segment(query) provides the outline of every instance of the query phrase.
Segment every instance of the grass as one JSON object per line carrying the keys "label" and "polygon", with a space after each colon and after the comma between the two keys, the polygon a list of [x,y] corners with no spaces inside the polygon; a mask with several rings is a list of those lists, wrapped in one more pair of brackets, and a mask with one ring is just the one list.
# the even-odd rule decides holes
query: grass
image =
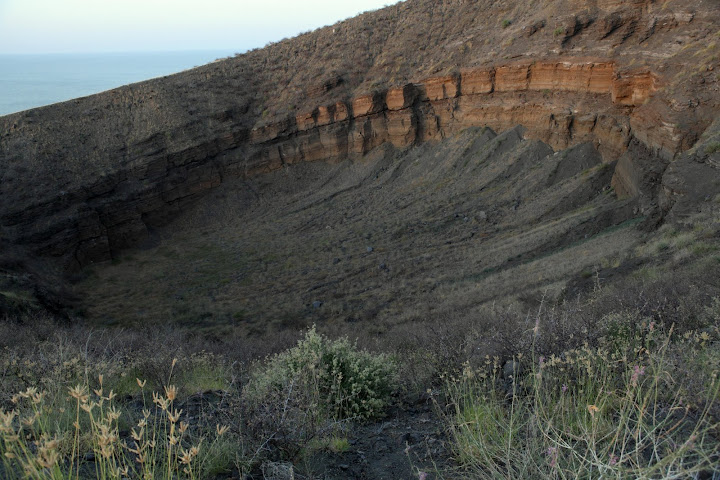
{"label": "grass", "polygon": [[[699,475],[717,474],[717,464],[720,454],[720,395],[720,354],[717,349],[720,316],[716,316],[711,331],[687,332],[681,336],[653,322],[646,323],[632,335],[622,329],[602,339],[597,347],[584,346],[549,356],[516,356],[509,375],[507,365],[503,370],[497,358],[487,358],[481,368],[473,369],[467,366],[459,377],[448,379],[446,390],[450,411],[445,418],[451,433],[454,453],[463,475],[481,478],[695,478]],[[686,389],[681,378],[690,369],[698,369],[704,373],[694,390]],[[536,336],[543,325],[536,324]]]}
{"label": "grass", "polygon": [[[187,418],[176,406],[177,388],[171,384],[165,387],[162,393],[144,391],[145,381],[137,380],[143,402],[141,413],[124,410],[116,404],[116,392],[105,389],[104,378],[101,374],[92,386],[87,383],[68,388],[64,396],[31,387],[13,397],[14,408],[10,411],[0,410],[0,449],[3,478],[64,479],[79,478],[118,479],[124,478],[187,479],[205,478],[224,469],[221,464],[230,460],[231,445],[222,438],[229,428],[217,425],[213,436],[191,428]],[[135,422],[129,433],[120,438],[120,420],[123,415],[133,416]]]}
{"label": "grass", "polygon": [[329,451],[337,454],[347,452],[350,448],[350,444],[347,438],[348,437],[332,436],[328,442],[328,447]]}
{"label": "grass", "polygon": [[[717,459],[718,394],[720,295],[710,270],[687,265],[679,270],[688,276],[672,278],[658,266],[655,278],[607,287],[603,284],[584,298],[542,307],[534,319],[520,306],[486,306],[484,310],[400,326],[377,325],[376,353],[371,355],[340,336],[339,340],[312,330],[297,342],[265,337],[271,348],[290,347],[276,356],[267,356],[268,351],[248,352],[257,342],[219,344],[177,331],[108,333],[33,322],[3,324],[0,334],[2,435],[0,470],[7,478],[122,478],[126,468],[130,478],[208,478],[251,473],[256,479],[271,465],[295,465],[299,474],[318,457],[339,457],[356,448],[352,442],[355,420],[375,421],[400,393],[430,390],[440,409],[436,413],[451,434],[452,454],[460,470],[440,470],[436,474],[477,478],[598,478],[667,478],[706,474]],[[368,401],[372,392],[383,392],[378,405]],[[356,410],[357,401],[371,409]],[[379,386],[383,378],[394,383]]]}
{"label": "grass", "polygon": [[600,237],[612,234],[612,233],[638,225],[645,220],[645,217],[636,217],[606,228],[592,236],[578,240],[570,244],[549,252],[547,252],[537,258],[527,260],[523,263],[528,263],[545,257],[555,255],[567,249],[574,248],[582,245],[587,242],[591,241]]}
{"label": "grass", "polygon": [[[4,478],[62,479],[77,478],[119,479],[124,478],[183,479],[207,478],[258,469],[263,461],[280,458],[296,460],[324,451],[340,454],[349,448],[346,423],[381,415],[393,386],[395,368],[392,360],[386,355],[373,355],[355,348],[347,339],[330,340],[312,330],[293,348],[253,367],[251,376],[245,376],[243,368],[230,368],[222,356],[199,352],[170,359],[167,353],[108,362],[107,353],[100,354],[100,362],[77,354],[78,348],[92,348],[91,333],[83,344],[59,341],[56,354],[26,362],[6,361],[0,413],[0,472]],[[34,385],[11,395],[5,388],[24,383]],[[114,375],[92,375],[99,370],[110,370]],[[230,378],[245,377],[242,387]],[[121,348],[123,341],[116,338],[112,348]],[[41,379],[31,377],[32,372],[42,375]],[[125,347],[138,340],[130,338]],[[141,380],[140,373],[151,374]],[[47,361],[48,368],[38,368]]]}
{"label": "grass", "polygon": [[639,257],[654,258],[660,255],[674,255],[678,259],[691,257],[698,258],[706,257],[717,251],[718,245],[712,240],[716,235],[720,227],[716,219],[709,215],[696,215],[693,220],[685,224],[671,225],[663,225],[654,236],[645,243],[637,248],[636,252]]}

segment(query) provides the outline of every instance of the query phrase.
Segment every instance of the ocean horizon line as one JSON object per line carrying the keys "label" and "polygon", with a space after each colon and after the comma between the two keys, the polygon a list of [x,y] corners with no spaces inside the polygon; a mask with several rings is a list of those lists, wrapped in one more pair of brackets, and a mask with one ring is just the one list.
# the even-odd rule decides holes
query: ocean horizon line
{"label": "ocean horizon line", "polygon": [[36,54],[0,54],[0,116],[11,114],[88,96],[123,86],[177,73],[236,55],[228,50],[204,50],[189,50],[126,52]]}
{"label": "ocean horizon line", "polygon": [[16,57],[23,56],[86,56],[109,55],[140,55],[175,54],[198,53],[220,52],[234,55],[243,53],[248,50],[232,49],[180,49],[176,50],[124,50],[102,51],[80,51],[58,52],[0,52],[0,56],[12,56]]}

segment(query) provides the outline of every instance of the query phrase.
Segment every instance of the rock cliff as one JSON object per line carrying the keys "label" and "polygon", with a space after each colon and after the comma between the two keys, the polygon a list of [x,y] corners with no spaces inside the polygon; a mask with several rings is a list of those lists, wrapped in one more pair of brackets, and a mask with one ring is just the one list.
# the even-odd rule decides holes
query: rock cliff
{"label": "rock cliff", "polygon": [[[645,195],[648,208],[658,204],[659,185],[646,189],[647,182],[659,182],[669,162],[694,145],[720,110],[720,13],[713,1],[686,2],[558,0],[534,1],[412,0],[201,68],[84,98],[0,118],[0,236],[34,255],[58,259],[68,269],[112,258],[124,248],[148,241],[151,231],[228,179],[264,174],[299,162],[334,161],[358,157],[387,142],[402,148],[442,139],[471,126],[488,126],[501,132],[521,123],[527,135],[558,149],[591,141],[607,163],[620,159],[612,184],[620,196]],[[660,203],[668,210],[674,197],[668,193]]]}
{"label": "rock cliff", "polygon": [[[256,149],[247,166],[253,171],[277,169],[284,164],[319,159],[306,152],[319,152],[324,160],[344,158],[354,153],[363,154],[387,141],[401,147],[443,136],[470,126],[484,125],[503,130],[520,123],[528,127],[532,135],[560,148],[591,140],[613,160],[625,150],[631,135],[627,122],[635,107],[643,105],[658,88],[656,76],[649,72],[616,72],[612,61],[574,59],[570,61],[537,62],[503,65],[488,68],[468,69],[457,75],[434,77],[356,97],[346,104],[341,101],[252,130],[250,145]],[[349,140],[337,142],[337,135],[341,134]],[[331,139],[327,145],[323,138]]]}

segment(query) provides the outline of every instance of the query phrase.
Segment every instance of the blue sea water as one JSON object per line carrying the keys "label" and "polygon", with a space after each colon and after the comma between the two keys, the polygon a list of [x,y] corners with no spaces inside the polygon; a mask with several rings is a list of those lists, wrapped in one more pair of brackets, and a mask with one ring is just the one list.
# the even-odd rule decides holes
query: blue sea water
{"label": "blue sea water", "polygon": [[181,52],[74,54],[0,55],[0,116],[16,112],[92,94],[140,81],[177,72],[198,66],[232,55],[232,51],[191,51]]}

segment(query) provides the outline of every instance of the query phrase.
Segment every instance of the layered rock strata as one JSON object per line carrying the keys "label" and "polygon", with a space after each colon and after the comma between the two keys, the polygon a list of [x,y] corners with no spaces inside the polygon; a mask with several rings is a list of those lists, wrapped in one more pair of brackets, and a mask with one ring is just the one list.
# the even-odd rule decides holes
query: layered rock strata
{"label": "layered rock strata", "polygon": [[[624,152],[631,138],[630,121],[634,108],[643,105],[658,88],[659,79],[650,72],[617,72],[613,62],[589,60],[519,63],[463,71],[459,74],[429,78],[414,84],[408,84],[360,96],[349,101],[318,107],[311,111],[254,129],[251,135],[251,149],[246,174],[266,172],[300,161],[337,161],[353,155],[361,155],[387,141],[398,147],[406,147],[414,143],[439,139],[468,127],[482,125],[502,131],[520,123],[527,127],[529,136],[540,139],[558,148],[593,140],[607,161],[616,159]],[[668,145],[669,150],[678,149],[678,145]]]}
{"label": "layered rock strata", "polygon": [[[187,205],[221,183],[225,177],[245,177],[275,170],[299,162],[326,161],[334,162],[357,157],[386,142],[401,148],[422,142],[438,140],[471,126],[488,126],[499,131],[521,124],[527,127],[527,135],[545,141],[557,149],[591,140],[609,162],[622,155],[633,136],[652,143],[653,128],[632,127],[636,110],[658,89],[658,77],[647,71],[619,71],[612,61],[575,59],[571,61],[526,62],[471,69],[335,101],[257,128],[247,129],[241,121],[243,111],[224,109],[211,117],[129,142],[135,123],[117,126],[131,133],[106,132],[108,166],[92,165],[97,171],[89,182],[70,173],[82,165],[82,158],[66,158],[67,153],[57,152],[64,164],[43,166],[48,183],[14,191],[12,186],[23,179],[22,155],[32,144],[24,146],[16,142],[34,142],[12,133],[19,123],[11,123],[7,141],[2,146],[6,165],[19,171],[6,172],[3,193],[9,199],[0,212],[3,236],[29,248],[33,254],[62,258],[68,267],[109,259],[125,248],[143,243],[153,227],[162,224]],[[143,102],[159,120],[171,112],[163,113],[153,91],[133,92],[135,99],[120,98],[124,90],[109,92],[111,109]],[[76,102],[90,115],[94,115],[105,96],[96,101],[89,97]],[[676,152],[679,147],[670,131],[660,139],[666,152]],[[322,84],[325,93],[342,81],[335,79]],[[131,116],[132,122],[158,121]],[[52,147],[51,141],[36,148]],[[81,131],[76,141],[84,142]]]}

